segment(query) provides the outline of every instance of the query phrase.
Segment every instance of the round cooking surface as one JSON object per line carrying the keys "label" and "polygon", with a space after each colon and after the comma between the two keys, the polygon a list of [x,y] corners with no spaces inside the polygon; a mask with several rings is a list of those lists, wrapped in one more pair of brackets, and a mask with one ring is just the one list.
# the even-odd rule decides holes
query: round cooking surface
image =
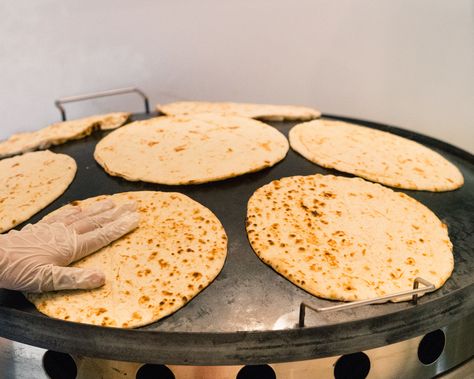
{"label": "round cooking surface", "polygon": [[[153,190],[182,192],[212,210],[221,221],[229,237],[228,256],[223,270],[214,282],[183,308],[172,315],[153,324],[134,330],[102,327],[56,320],[42,315],[19,292],[0,290],[0,336],[37,346],[69,353],[110,359],[154,363],[205,365],[218,364],[259,364],[273,362],[294,361],[350,353],[401,341],[439,328],[474,312],[474,162],[473,155],[440,141],[405,130],[365,121],[327,116],[394,133],[422,143],[443,155],[461,170],[465,179],[465,186],[455,191],[438,193],[394,189],[407,193],[428,207],[448,226],[450,237],[454,245],[455,268],[452,276],[441,289],[420,298],[417,305],[410,302],[380,304],[328,313],[315,313],[308,311],[304,329],[296,325],[299,306],[302,301],[318,307],[325,307],[339,303],[314,297],[283,278],[262,262],[251,249],[245,230],[246,205],[249,198],[256,189],[273,180],[292,175],[307,175],[316,173],[352,176],[318,166],[308,161],[290,149],[286,158],[276,166],[254,173],[223,181],[191,186],[168,186],[139,182],[130,182],[107,174],[93,159],[94,146],[108,132],[97,132],[86,138],[52,148],[55,152],[68,154],[77,161],[78,171],[75,179],[64,195],[28,221],[35,222],[48,213],[71,201],[99,195],[130,191]],[[295,122],[270,122],[286,136]],[[134,120],[150,117],[149,115],[134,115]]]}

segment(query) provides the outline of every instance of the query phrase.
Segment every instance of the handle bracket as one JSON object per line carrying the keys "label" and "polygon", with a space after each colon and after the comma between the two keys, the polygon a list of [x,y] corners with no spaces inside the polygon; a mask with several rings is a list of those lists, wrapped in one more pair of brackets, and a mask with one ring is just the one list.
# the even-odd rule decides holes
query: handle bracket
{"label": "handle bracket", "polygon": [[[319,308],[311,305],[305,302],[301,302],[299,312],[299,318],[298,327],[305,327],[305,322],[306,308],[316,312],[325,312],[336,311],[344,309],[349,309],[371,304],[382,303],[392,299],[404,296],[412,296],[412,301],[416,306],[419,294],[423,294],[434,291],[436,289],[434,285],[423,278],[418,277],[414,279],[413,289],[399,292],[388,295],[366,300],[355,301],[333,306]],[[420,282],[424,287],[420,288],[419,287]]]}
{"label": "handle bracket", "polygon": [[55,100],[55,105],[59,110],[61,114],[62,121],[66,121],[66,113],[63,104],[98,98],[124,94],[131,93],[136,93],[141,96],[144,102],[145,111],[148,115],[150,113],[149,104],[148,98],[143,91],[135,87],[129,87],[125,88],[122,88],[103,91],[87,94],[65,97]]}

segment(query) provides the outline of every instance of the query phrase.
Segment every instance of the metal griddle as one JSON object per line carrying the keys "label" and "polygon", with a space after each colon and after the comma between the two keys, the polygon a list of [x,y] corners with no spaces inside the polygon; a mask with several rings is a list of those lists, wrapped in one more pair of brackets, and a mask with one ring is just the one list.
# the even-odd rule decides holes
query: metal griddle
{"label": "metal griddle", "polygon": [[[452,276],[441,289],[420,298],[417,305],[410,302],[381,304],[327,313],[307,313],[304,329],[296,325],[299,306],[302,301],[317,307],[325,307],[339,303],[317,298],[292,284],[258,259],[250,247],[244,227],[247,200],[256,189],[273,180],[287,176],[319,173],[352,176],[332,170],[324,169],[308,161],[290,149],[286,158],[275,166],[256,173],[218,182],[188,186],[168,186],[129,181],[108,175],[93,159],[94,146],[108,132],[97,132],[87,138],[52,148],[55,152],[68,154],[76,160],[78,167],[76,178],[63,196],[28,221],[35,222],[48,213],[71,201],[103,194],[144,190],[177,191],[185,194],[212,210],[222,222],[229,237],[228,255],[223,270],[213,283],[183,308],[172,315],[148,326],[133,330],[102,327],[56,320],[42,315],[17,291],[0,290],[0,336],[48,349],[99,358],[154,363],[201,365],[258,364],[272,362],[286,362],[339,355],[386,345],[411,338],[439,328],[474,313],[474,156],[449,144],[409,131],[376,123],[339,117],[324,116],[352,122],[400,135],[422,143],[443,155],[461,169],[465,179],[464,187],[455,191],[440,193],[417,191],[403,191],[427,206],[448,226],[450,237],[454,245],[455,268]],[[271,122],[271,124],[286,135],[295,122]],[[145,114],[137,114],[133,120],[151,117]]]}

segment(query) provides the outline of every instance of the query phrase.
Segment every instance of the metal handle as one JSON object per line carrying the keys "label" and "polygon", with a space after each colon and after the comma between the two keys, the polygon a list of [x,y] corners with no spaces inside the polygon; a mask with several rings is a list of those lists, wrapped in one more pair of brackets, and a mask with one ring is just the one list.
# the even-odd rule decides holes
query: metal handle
{"label": "metal handle", "polygon": [[[434,291],[436,289],[434,285],[422,278],[418,277],[414,279],[413,290],[408,290],[367,300],[354,301],[334,306],[318,308],[304,302],[300,304],[298,327],[305,327],[305,321],[306,307],[316,312],[320,312],[337,311],[343,309],[349,309],[371,304],[381,303],[399,297],[411,295],[413,303],[416,305],[418,300],[418,295]],[[423,289],[418,287],[420,283],[424,285]]]}
{"label": "metal handle", "polygon": [[139,94],[143,98],[145,107],[145,111],[148,115],[150,113],[149,106],[149,102],[148,98],[143,91],[135,87],[126,87],[128,88],[123,88],[103,91],[94,93],[74,96],[66,97],[56,100],[55,101],[55,106],[60,110],[62,119],[64,121],[66,121],[66,115],[65,110],[62,104],[103,97],[118,95],[129,93],[133,92]]}

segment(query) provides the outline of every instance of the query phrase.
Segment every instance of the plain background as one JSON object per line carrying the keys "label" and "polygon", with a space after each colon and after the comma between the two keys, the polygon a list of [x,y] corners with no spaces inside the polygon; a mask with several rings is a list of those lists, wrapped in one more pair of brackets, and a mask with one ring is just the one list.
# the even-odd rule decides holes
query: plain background
{"label": "plain background", "polygon": [[[0,0],[0,109],[2,117],[0,140],[15,132],[36,129],[59,120],[60,115],[52,102],[60,97],[126,86],[138,86],[148,94],[152,103],[185,99],[208,100],[225,100],[309,105],[328,113],[374,120],[410,129],[439,138],[473,152],[474,148],[474,0],[332,1],[249,0],[153,1],[70,1],[66,0],[20,1]],[[137,96],[127,96],[66,106],[69,118],[116,110],[142,111],[143,105]]]}

